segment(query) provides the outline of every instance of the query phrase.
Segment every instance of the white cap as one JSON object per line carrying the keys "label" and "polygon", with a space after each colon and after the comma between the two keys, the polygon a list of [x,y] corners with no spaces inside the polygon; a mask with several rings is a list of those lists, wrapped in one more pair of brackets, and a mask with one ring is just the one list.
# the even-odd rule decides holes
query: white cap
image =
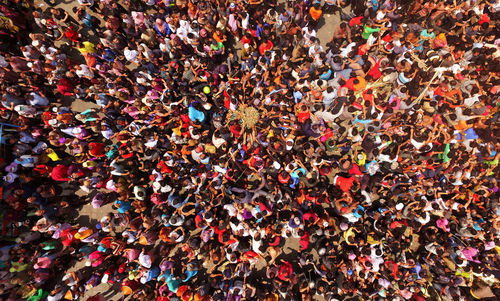
{"label": "white cap", "polygon": [[396,206],[396,209],[400,211],[401,210],[405,207],[404,206],[402,203],[398,203]]}

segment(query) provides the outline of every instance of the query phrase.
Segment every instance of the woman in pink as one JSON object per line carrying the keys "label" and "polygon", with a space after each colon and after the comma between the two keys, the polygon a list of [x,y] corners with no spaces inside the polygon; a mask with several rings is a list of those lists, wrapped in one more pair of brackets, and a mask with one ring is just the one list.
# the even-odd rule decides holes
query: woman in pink
{"label": "woman in pink", "polygon": [[144,13],[135,11],[134,10],[131,14],[132,18],[134,22],[137,27],[142,27],[144,24]]}

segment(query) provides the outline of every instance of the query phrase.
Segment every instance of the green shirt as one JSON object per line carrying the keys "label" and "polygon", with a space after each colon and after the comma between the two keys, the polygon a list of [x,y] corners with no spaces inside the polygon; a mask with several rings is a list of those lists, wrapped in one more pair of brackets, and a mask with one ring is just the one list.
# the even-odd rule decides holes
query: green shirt
{"label": "green shirt", "polygon": [[52,250],[56,248],[58,241],[56,240],[52,240],[54,241],[48,241],[43,243],[44,245],[43,250]]}
{"label": "green shirt", "polygon": [[224,47],[223,43],[219,42],[218,41],[216,45],[212,44],[210,46],[211,49],[215,51],[219,51],[220,50]]}
{"label": "green shirt", "polygon": [[435,34],[434,32],[430,33],[428,33],[427,29],[424,29],[420,34],[420,36],[425,37],[427,37],[433,39],[435,38]]}
{"label": "green shirt", "polygon": [[371,28],[366,25],[364,25],[362,36],[364,39],[368,39],[372,33],[381,31],[380,30],[380,28]]}
{"label": "green shirt", "polygon": [[438,154],[438,158],[443,160],[443,163],[446,163],[451,160],[450,159],[448,156],[448,155],[450,151],[450,145],[448,144],[447,143],[444,151],[442,154]]}

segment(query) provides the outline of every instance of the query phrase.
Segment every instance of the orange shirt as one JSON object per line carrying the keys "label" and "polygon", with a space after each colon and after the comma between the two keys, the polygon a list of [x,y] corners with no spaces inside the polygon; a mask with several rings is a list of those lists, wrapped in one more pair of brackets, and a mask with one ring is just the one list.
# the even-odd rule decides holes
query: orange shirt
{"label": "orange shirt", "polygon": [[313,7],[310,8],[309,12],[311,16],[314,20],[318,20],[321,16],[322,14],[322,10],[320,9],[315,9],[314,5]]}
{"label": "orange shirt", "polygon": [[213,35],[213,38],[218,42],[223,43],[223,36],[219,36],[216,31]]}
{"label": "orange shirt", "polygon": [[355,77],[359,80],[359,83],[357,84],[353,84],[353,87],[357,90],[363,90],[365,89],[367,85],[366,81],[363,77],[359,76]]}

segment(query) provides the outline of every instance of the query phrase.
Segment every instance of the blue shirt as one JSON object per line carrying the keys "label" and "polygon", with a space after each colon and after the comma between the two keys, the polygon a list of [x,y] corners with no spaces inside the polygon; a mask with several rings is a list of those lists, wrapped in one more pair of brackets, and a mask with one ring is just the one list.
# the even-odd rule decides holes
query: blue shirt
{"label": "blue shirt", "polygon": [[470,140],[478,139],[479,137],[476,133],[473,128],[470,128],[465,131],[464,130],[465,135],[465,139]]}
{"label": "blue shirt", "polygon": [[115,200],[115,205],[120,204],[120,208],[118,208],[118,212],[123,214],[127,212],[131,207],[131,202],[119,200],[117,200],[116,202]]}
{"label": "blue shirt", "polygon": [[167,23],[165,21],[164,24],[164,33],[160,31],[157,24],[155,22],[154,28],[158,35],[159,34],[161,36],[169,36],[172,32]]}
{"label": "blue shirt", "polygon": [[205,116],[203,112],[196,110],[191,104],[188,109],[188,115],[191,121],[199,120],[197,121],[202,122],[205,120]]}

